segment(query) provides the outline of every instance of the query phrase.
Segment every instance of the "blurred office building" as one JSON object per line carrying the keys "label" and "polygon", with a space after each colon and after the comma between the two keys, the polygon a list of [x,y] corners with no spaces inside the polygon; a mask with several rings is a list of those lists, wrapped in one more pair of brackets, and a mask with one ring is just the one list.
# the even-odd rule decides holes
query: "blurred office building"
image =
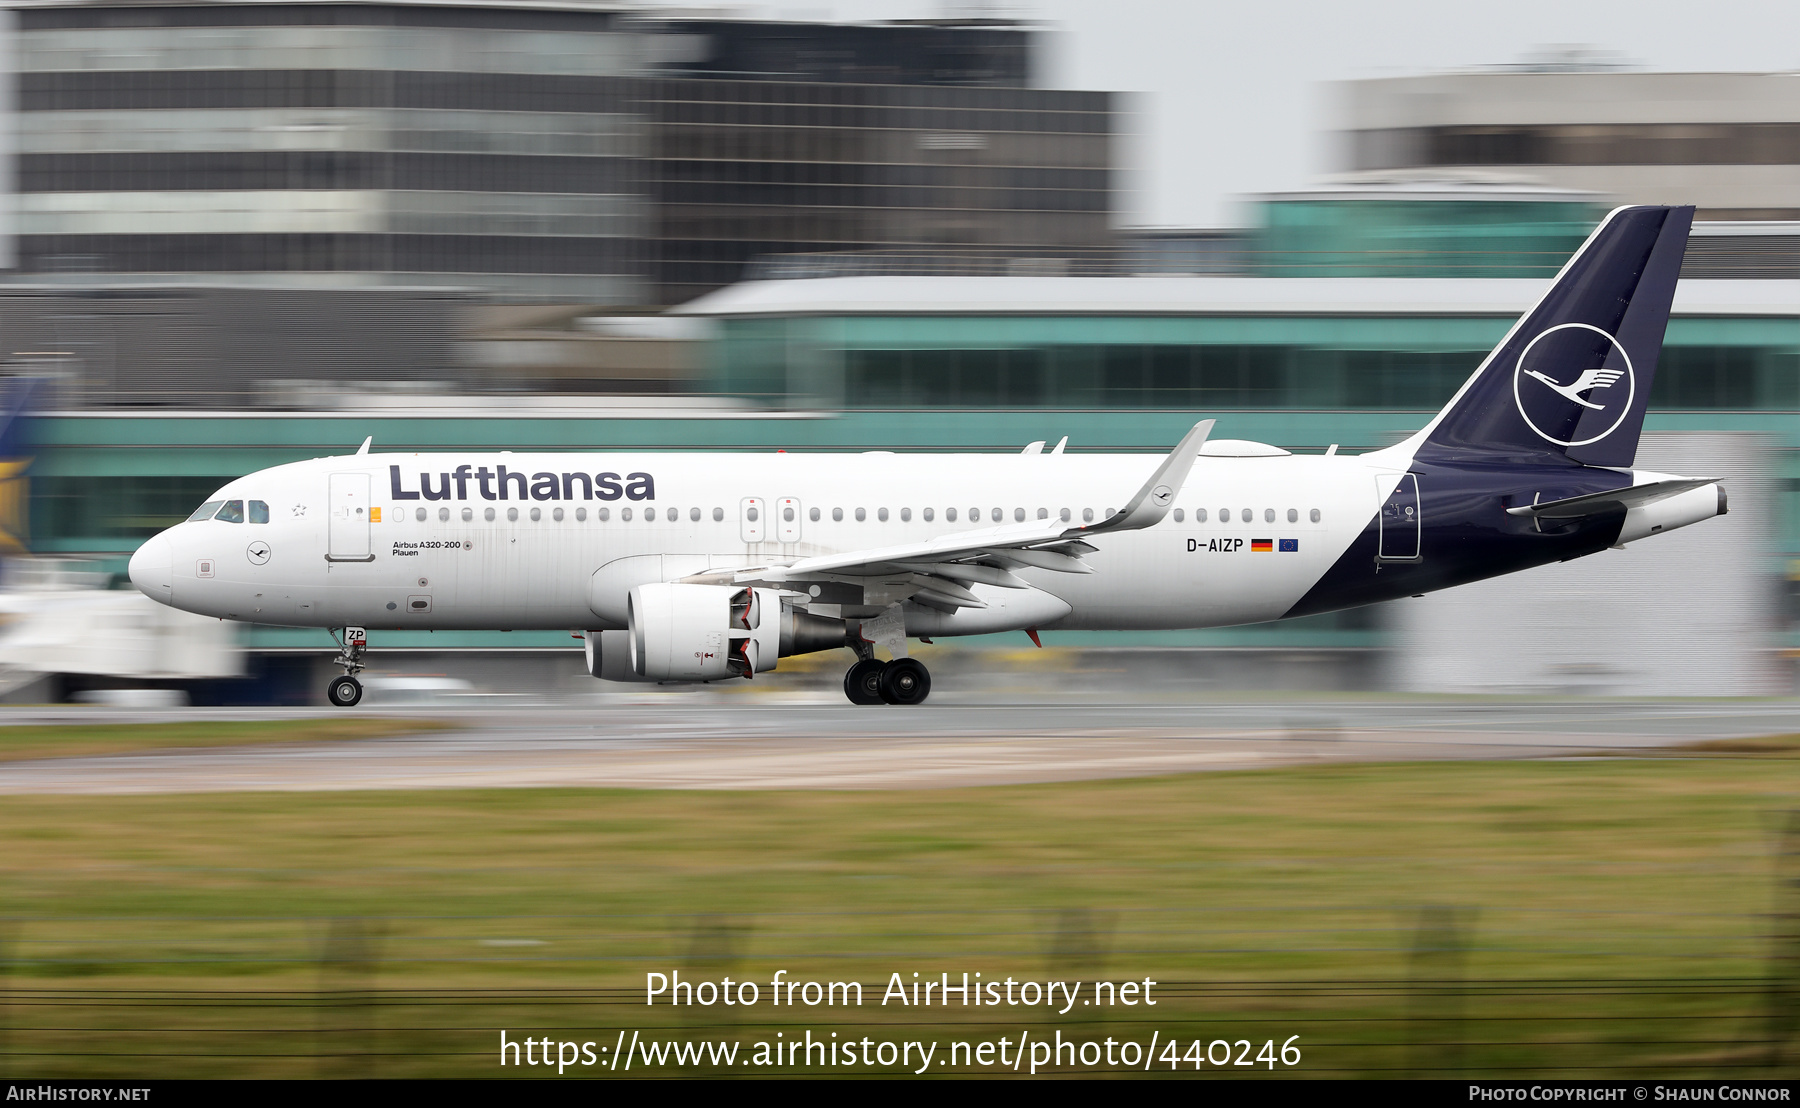
{"label": "blurred office building", "polygon": [[1698,220],[1737,225],[1695,245],[1693,262],[1714,261],[1712,276],[1800,276],[1800,245],[1794,221],[1800,221],[1800,85],[1792,73],[1665,73],[1632,71],[1591,52],[1571,50],[1511,66],[1470,71],[1346,82],[1335,88],[1335,154],[1344,182],[1502,176],[1543,186],[1593,191],[1621,203],[1686,203],[1698,206]]}
{"label": "blurred office building", "polygon": [[[930,249],[1032,257],[1101,251],[1110,243],[1115,105],[1110,94],[1037,88],[1034,28],[998,19],[847,25],[670,18],[609,4],[251,3],[124,4],[51,1],[10,9],[16,226],[1,229],[14,269],[0,299],[14,351],[56,351],[67,403],[309,407],[344,390],[654,393],[684,391],[693,367],[678,336],[593,316],[654,311],[740,280],[758,257]],[[108,351],[125,346],[135,357],[122,368]]]}
{"label": "blurred office building", "polygon": [[311,287],[439,286],[534,302],[642,307],[677,302],[737,280],[749,259],[766,253],[969,245],[1023,251],[1103,247],[1110,233],[1110,96],[1031,87],[1031,29],[999,21],[851,26],[657,18],[609,4],[249,3],[131,4],[72,2],[17,7],[19,268],[26,277],[183,283],[199,279]]}

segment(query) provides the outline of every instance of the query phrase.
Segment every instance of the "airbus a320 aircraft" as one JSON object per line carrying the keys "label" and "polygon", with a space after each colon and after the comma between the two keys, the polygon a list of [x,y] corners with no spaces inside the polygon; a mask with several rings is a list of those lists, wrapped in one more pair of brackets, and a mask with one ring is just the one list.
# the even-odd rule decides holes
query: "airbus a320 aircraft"
{"label": "airbus a320 aircraft", "polygon": [[1632,469],[1694,209],[1640,206],[1612,212],[1437,416],[1403,443],[1362,455],[1299,455],[1260,443],[1210,438],[1213,420],[1200,421],[1167,456],[1069,454],[1034,443],[1021,454],[444,453],[340,456],[278,466],[228,483],[182,523],[147,541],[130,560],[131,581],[155,600],[198,614],[270,624],[329,628],[341,645],[330,701],[355,705],[369,628],[570,629],[585,639],[589,673],[617,681],[707,682],[764,675],[790,655],[849,647],[857,656],[843,683],[853,703],[920,704],[931,690],[930,674],[907,650],[907,639],[1010,631],[1197,628],[1284,619],[1410,596],[1605,550],[1725,513],[1721,484]]}

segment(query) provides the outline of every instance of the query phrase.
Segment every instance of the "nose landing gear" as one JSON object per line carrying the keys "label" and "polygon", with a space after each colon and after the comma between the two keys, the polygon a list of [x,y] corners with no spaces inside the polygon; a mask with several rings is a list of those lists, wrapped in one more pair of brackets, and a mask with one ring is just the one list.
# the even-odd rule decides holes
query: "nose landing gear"
{"label": "nose landing gear", "polygon": [[345,669],[344,675],[334,680],[328,685],[327,694],[330,703],[338,707],[353,707],[359,702],[363,693],[363,687],[354,675],[364,668],[363,660],[367,647],[366,629],[361,627],[344,627],[340,638],[337,629],[331,629],[332,637],[339,643],[340,652],[333,662]]}

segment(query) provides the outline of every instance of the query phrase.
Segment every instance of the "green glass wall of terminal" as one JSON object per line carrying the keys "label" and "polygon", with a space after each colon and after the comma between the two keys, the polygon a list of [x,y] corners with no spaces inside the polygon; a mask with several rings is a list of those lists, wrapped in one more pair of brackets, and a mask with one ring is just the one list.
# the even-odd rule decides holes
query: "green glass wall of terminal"
{"label": "green glass wall of terminal", "polygon": [[1546,277],[1553,276],[1587,237],[1606,210],[1601,206],[1581,201],[1384,199],[1283,199],[1262,204],[1262,226],[1254,237],[1249,261],[1256,272],[1277,277]]}
{"label": "green glass wall of terminal", "polygon": [[[779,406],[829,408],[1306,409],[1435,410],[1443,404],[1511,325],[1510,317],[1092,316],[854,316],[726,319],[711,352],[712,386],[718,392]],[[1652,393],[1653,409],[1800,410],[1800,316],[1672,319]]]}

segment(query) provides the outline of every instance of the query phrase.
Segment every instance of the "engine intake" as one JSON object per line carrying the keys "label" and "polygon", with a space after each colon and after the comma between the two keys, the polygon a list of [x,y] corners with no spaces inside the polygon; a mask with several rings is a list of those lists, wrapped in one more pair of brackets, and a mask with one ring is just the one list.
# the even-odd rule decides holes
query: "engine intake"
{"label": "engine intake", "polygon": [[647,680],[707,681],[750,676],[775,669],[781,654],[781,607],[778,594],[757,588],[669,583],[640,584],[631,590],[627,606],[631,670]]}

